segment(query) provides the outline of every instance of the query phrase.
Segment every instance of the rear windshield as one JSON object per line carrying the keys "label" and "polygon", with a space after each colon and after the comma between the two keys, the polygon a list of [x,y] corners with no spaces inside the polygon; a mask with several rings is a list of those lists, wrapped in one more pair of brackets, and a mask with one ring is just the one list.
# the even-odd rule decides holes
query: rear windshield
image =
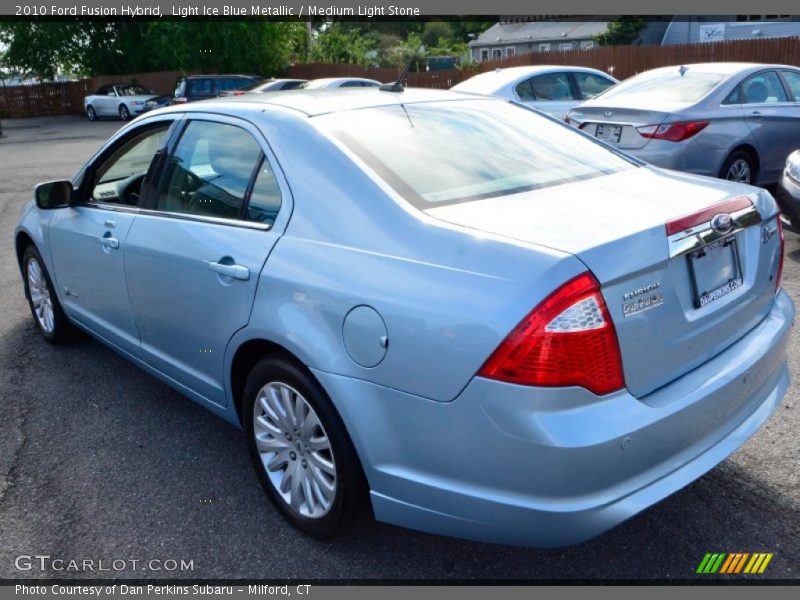
{"label": "rear windshield", "polygon": [[340,112],[317,117],[319,125],[353,152],[406,199],[420,208],[505,195],[577,181],[634,168],[634,164],[605,146],[562,124],[531,110],[504,101],[478,100],[408,104]]}
{"label": "rear windshield", "polygon": [[654,101],[695,102],[700,100],[725,79],[729,76],[723,73],[694,71],[690,68],[682,70],[677,67],[673,70],[646,72],[628,79],[610,89],[602,95],[603,99],[622,97],[639,100],[643,102]]}

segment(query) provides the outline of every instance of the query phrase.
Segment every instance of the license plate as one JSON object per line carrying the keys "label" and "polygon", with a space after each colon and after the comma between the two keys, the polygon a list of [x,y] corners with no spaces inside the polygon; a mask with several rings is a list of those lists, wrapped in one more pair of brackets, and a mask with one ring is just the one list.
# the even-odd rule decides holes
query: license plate
{"label": "license plate", "polygon": [[711,243],[689,254],[688,260],[694,295],[694,304],[696,308],[701,308],[723,297],[741,287],[743,282],[736,240],[734,235]]}
{"label": "license plate", "polygon": [[596,138],[613,143],[619,143],[623,126],[616,125],[598,124],[595,134]]}

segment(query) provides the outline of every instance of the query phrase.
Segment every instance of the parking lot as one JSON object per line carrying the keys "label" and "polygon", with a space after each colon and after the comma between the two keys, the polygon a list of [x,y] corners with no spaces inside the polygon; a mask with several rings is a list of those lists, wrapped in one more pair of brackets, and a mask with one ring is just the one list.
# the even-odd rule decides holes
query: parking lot
{"label": "parking lot", "polygon": [[[2,121],[4,137],[0,138],[0,397],[4,412],[0,425],[0,578],[82,576],[72,572],[15,569],[15,556],[46,555],[63,559],[192,561],[192,571],[124,569],[116,572],[87,573],[83,576],[233,578],[360,579],[553,579],[690,578],[706,552],[775,552],[764,577],[799,579],[800,575],[800,411],[797,382],[800,369],[800,342],[796,328],[789,348],[793,385],[773,417],[737,452],[697,482],[599,538],[575,547],[549,550],[510,548],[439,537],[372,523],[337,543],[321,543],[304,537],[289,526],[269,504],[252,469],[241,432],[170,389],[87,336],[68,346],[51,347],[38,335],[25,302],[13,248],[13,230],[20,210],[38,181],[71,177],[96,148],[122,124],[118,121],[91,122],[77,116]],[[784,287],[800,307],[800,237],[787,233]]]}

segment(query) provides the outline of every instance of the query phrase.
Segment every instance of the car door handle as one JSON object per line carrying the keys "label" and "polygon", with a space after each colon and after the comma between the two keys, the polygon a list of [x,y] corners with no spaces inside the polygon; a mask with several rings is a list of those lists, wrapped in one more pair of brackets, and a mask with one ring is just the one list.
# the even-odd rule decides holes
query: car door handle
{"label": "car door handle", "polygon": [[109,236],[104,236],[101,238],[101,242],[104,247],[112,249],[119,249],[119,242],[116,238]]}
{"label": "car door handle", "polygon": [[239,280],[249,280],[250,276],[250,272],[248,268],[242,265],[234,264],[224,264],[217,262],[209,262],[209,268],[219,274]]}
{"label": "car door handle", "polygon": [[763,114],[759,111],[756,110],[751,112],[751,116],[756,117],[761,117],[762,115]]}

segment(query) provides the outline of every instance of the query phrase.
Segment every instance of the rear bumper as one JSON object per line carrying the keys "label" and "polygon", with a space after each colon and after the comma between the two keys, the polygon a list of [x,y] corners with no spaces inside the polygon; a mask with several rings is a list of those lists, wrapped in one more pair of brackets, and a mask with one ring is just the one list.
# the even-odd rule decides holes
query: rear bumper
{"label": "rear bumper", "polygon": [[697,143],[693,138],[682,142],[673,142],[662,140],[651,140],[643,147],[639,149],[623,150],[637,158],[655,166],[680,171],[713,177],[717,177],[721,167],[727,155],[724,149],[711,148]]}
{"label": "rear bumper", "polygon": [[787,344],[795,309],[786,293],[780,293],[767,317],[753,330],[727,350],[700,367],[640,400],[623,391],[598,399],[582,389],[529,388],[475,378],[453,402],[436,402],[353,379],[319,372],[315,373],[336,404],[359,452],[370,486],[375,515],[381,521],[440,534],[508,544],[545,547],[577,543],[598,535],[684,487],[723,460],[748,439],[772,413],[788,389]]}

